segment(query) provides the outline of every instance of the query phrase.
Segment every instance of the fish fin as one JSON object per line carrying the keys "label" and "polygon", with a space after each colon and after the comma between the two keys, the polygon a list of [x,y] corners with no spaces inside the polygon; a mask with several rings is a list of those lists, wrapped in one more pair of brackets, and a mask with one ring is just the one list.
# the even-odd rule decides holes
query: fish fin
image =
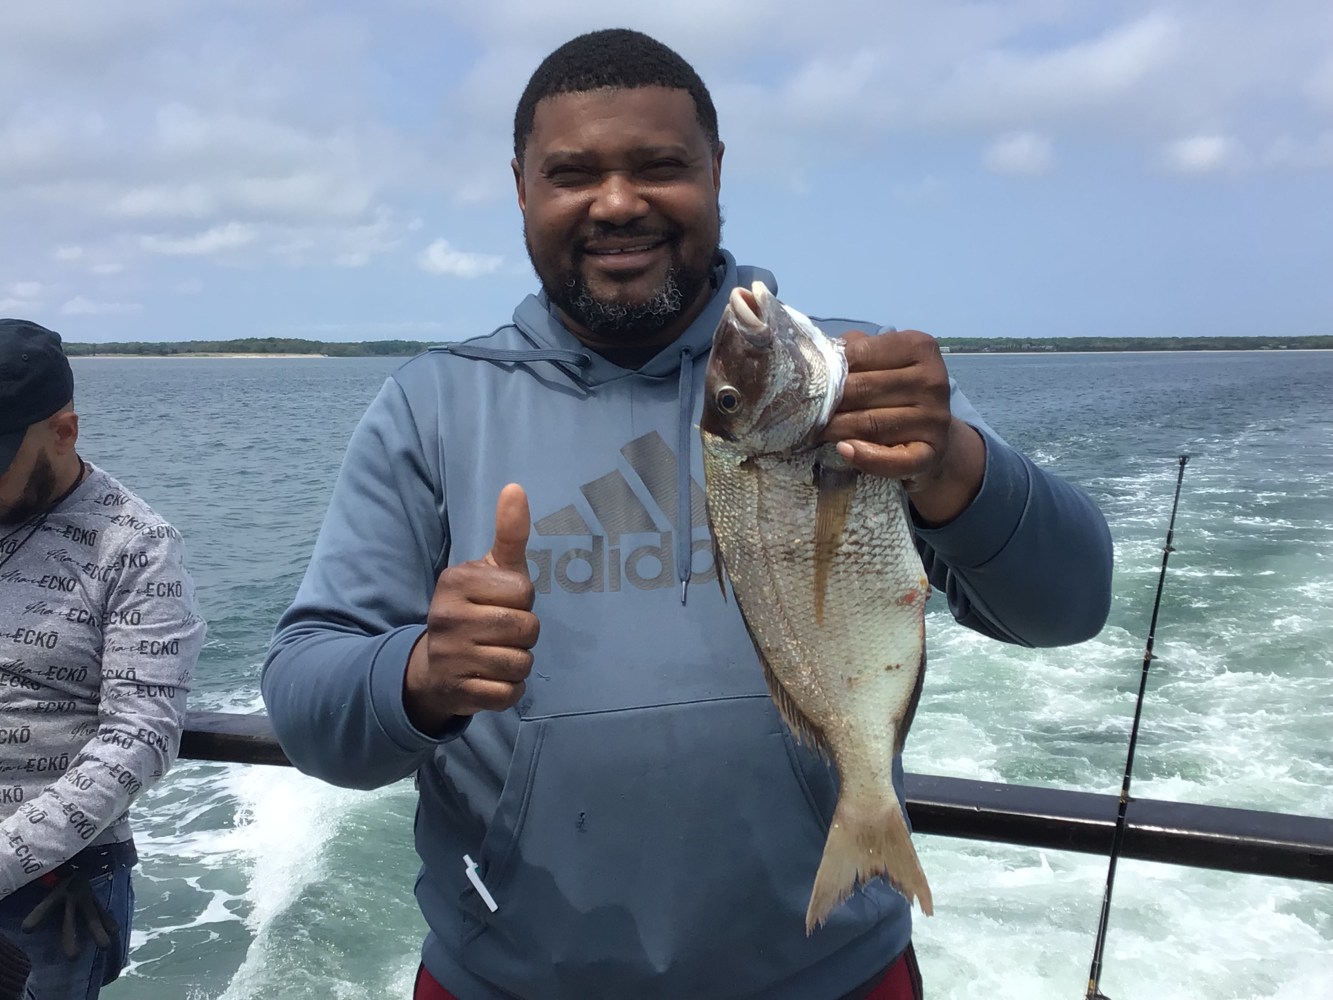
{"label": "fish fin", "polygon": [[727,575],[723,554],[718,538],[718,533],[715,528],[707,493],[705,493],[705,512],[713,556],[715,572],[724,603],[727,603],[727,588],[726,583]]}
{"label": "fish fin", "polygon": [[831,749],[823,730],[807,717],[784,686],[768,662],[742,607],[741,617],[756,652],[771,698],[784,722],[800,743],[815,749],[827,759],[832,760]]}
{"label": "fish fin", "polygon": [[814,466],[814,482],[817,492],[814,549],[814,607],[816,623],[822,625],[830,570],[834,562],[842,537],[860,473],[852,467],[841,468],[817,462]]}
{"label": "fish fin", "polygon": [[727,593],[726,580],[729,575],[727,571],[725,562],[721,547],[718,541],[716,533],[712,531],[710,522],[710,534],[715,571],[724,603],[727,601]]}
{"label": "fish fin", "polygon": [[921,656],[915,684],[904,717],[895,734],[894,747],[894,755],[900,755],[914,718],[923,689],[926,670],[925,625],[924,618],[921,623]]}
{"label": "fish fin", "polygon": [[831,751],[823,730],[807,717],[783,685],[760,651],[759,658],[771,697],[785,723],[800,742],[815,749],[827,759],[832,759]]}
{"label": "fish fin", "polygon": [[888,799],[856,797],[845,790],[836,807],[805,919],[807,936],[824,924],[835,908],[850,896],[858,884],[880,874],[911,903],[916,901],[926,916],[934,914],[932,894],[911,840],[905,817],[895,794],[890,790]]}

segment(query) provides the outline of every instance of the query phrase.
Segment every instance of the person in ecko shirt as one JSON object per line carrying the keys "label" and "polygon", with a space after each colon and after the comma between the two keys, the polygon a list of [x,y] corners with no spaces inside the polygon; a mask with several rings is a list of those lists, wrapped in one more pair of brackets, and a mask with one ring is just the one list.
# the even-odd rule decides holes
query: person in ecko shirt
{"label": "person in ecko shirt", "polygon": [[177,756],[188,691],[206,632],[178,532],[129,489],[79,454],[72,370],[58,334],[26,319],[0,319],[0,940],[4,949],[20,949],[31,966],[25,989],[29,1000],[82,1000],[97,997],[102,986],[116,979],[127,960],[134,902],[131,871],[137,859],[129,819],[130,803],[168,771]]}
{"label": "person in ecko shirt", "polygon": [[[353,432],[305,578],[273,635],[262,690],[280,743],[298,768],[341,786],[372,788],[416,776],[415,843],[422,862],[415,893],[428,929],[414,986],[416,1000],[724,1000],[902,1000],[921,996],[908,901],[880,877],[863,883],[808,936],[805,914],[839,791],[832,767],[793,738],[776,711],[739,609],[719,588],[705,508],[699,423],[711,340],[734,288],[778,290],[772,272],[742,263],[720,245],[723,148],[714,104],[700,77],[677,52],[641,33],[617,28],[579,36],[549,54],[528,82],[515,111],[513,174],[529,256],[542,286],[497,327],[410,359],[387,380]],[[999,641],[1037,647],[1081,642],[1100,631],[1109,613],[1112,545],[1103,515],[1083,491],[1041,469],[995,433],[950,378],[934,337],[872,323],[811,317],[827,335],[843,339],[849,372],[841,405],[822,432],[861,473],[903,480],[924,572],[958,623]],[[875,279],[877,261],[848,259],[843,266]],[[894,757],[894,785],[903,799],[901,756]]]}

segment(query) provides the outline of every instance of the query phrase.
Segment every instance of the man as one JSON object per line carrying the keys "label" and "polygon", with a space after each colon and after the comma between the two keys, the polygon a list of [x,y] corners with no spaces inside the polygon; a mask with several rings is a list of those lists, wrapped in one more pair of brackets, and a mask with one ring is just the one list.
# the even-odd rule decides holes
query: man
{"label": "man", "polygon": [[[719,250],[721,157],[715,110],[703,82],[675,52],[634,31],[582,35],[553,52],[536,71],[516,108],[514,173],[530,257],[544,291],[518,305],[511,326],[416,357],[389,379],[355,431],[302,587],[277,628],[262,685],[278,735],[297,767],[340,785],[373,788],[415,773],[420,796],[415,832],[423,865],[416,892],[428,926],[416,998],[891,998],[920,996],[905,899],[878,879],[862,887],[808,938],[803,917],[837,794],[830,767],[795,745],[775,712],[737,608],[719,593],[703,507],[698,395],[712,334],[732,287],[775,279]],[[845,336],[852,376],[827,434],[862,471],[907,481],[927,573],[961,623],[1002,640],[1039,646],[1079,642],[1101,629],[1109,606],[1110,542],[1104,519],[1083,493],[1040,471],[996,436],[950,383],[934,340],[916,331],[869,337],[842,321],[819,321],[827,332]]]}
{"label": "man", "polygon": [[73,406],[73,375],[58,334],[28,320],[4,319],[0,321],[0,934],[25,952],[33,964],[27,989],[34,1000],[83,1000],[117,977],[127,957],[133,905],[131,872],[136,856],[127,813],[133,800],[166,772],[176,757],[187,692],[205,634],[177,532],[125,487],[77,453],[79,421]]}

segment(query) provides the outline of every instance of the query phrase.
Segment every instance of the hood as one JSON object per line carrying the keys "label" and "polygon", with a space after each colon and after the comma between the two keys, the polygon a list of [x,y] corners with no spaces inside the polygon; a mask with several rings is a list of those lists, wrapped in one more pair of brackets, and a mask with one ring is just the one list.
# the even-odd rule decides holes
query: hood
{"label": "hood", "polygon": [[659,378],[677,373],[682,365],[682,352],[687,350],[696,359],[709,353],[714,332],[721,318],[732,289],[738,285],[749,287],[756,280],[761,281],[776,295],[778,285],[773,275],[765,269],[738,265],[730,252],[721,249],[719,262],[713,272],[713,295],[701,313],[679,337],[637,370],[623,368],[582,344],[562,323],[544,292],[527,296],[513,313],[514,324],[536,350],[557,350],[583,355],[587,362],[578,362],[579,378],[587,387],[625,377],[630,371],[645,376]]}

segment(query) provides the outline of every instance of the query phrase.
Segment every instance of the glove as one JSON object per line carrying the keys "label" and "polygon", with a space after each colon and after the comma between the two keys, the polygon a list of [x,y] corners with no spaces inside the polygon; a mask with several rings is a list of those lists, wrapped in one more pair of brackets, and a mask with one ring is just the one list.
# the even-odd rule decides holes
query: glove
{"label": "glove", "polygon": [[96,897],[87,878],[82,873],[74,872],[57,881],[51,892],[37,904],[21,924],[21,931],[29,932],[44,923],[57,907],[63,906],[62,930],[61,937],[63,951],[68,959],[75,960],[81,952],[76,921],[81,918],[97,947],[107,948],[114,936],[119,936],[119,925]]}

